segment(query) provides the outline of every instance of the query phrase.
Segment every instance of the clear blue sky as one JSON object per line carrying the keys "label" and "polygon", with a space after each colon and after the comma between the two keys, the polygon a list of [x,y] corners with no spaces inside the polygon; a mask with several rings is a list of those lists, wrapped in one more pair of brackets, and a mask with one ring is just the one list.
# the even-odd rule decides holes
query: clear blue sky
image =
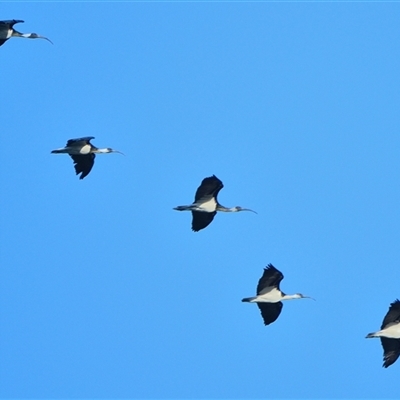
{"label": "clear blue sky", "polygon": [[[11,39],[0,48],[2,105],[1,110],[1,262],[0,397],[217,398],[399,398],[399,362],[383,370],[380,340],[366,340],[364,335],[378,329],[391,301],[400,297],[399,261],[400,187],[400,3],[193,3],[1,3],[1,19],[23,19],[17,30],[47,35],[55,45],[39,40]],[[225,183],[218,200],[226,206],[242,205],[259,213],[219,214],[208,228],[196,234],[190,231],[191,214],[171,210],[175,206],[190,203],[202,178],[215,174]],[[256,305],[240,303],[241,298],[254,295],[257,282],[266,264],[272,263],[284,273],[283,291],[310,295],[317,299],[286,302],[279,320],[265,328]],[[80,182],[68,156],[49,154],[52,149],[64,146],[68,138],[95,136],[94,145],[118,149],[127,155],[99,155],[90,175]]]}

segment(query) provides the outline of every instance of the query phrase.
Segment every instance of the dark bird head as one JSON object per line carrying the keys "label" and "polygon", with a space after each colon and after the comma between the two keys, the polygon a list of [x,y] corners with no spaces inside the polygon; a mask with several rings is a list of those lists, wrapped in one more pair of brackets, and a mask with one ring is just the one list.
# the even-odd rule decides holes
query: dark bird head
{"label": "dark bird head", "polygon": [[111,153],[113,152],[118,153],[123,155],[125,154],[117,150],[115,150],[111,148],[106,148],[107,152]]}
{"label": "dark bird head", "polygon": [[258,213],[253,210],[241,207],[242,206],[235,206],[237,207],[233,207],[235,208],[237,212],[244,211],[249,211],[257,214]]}
{"label": "dark bird head", "polygon": [[304,295],[300,293],[297,293],[293,296],[297,296],[294,298],[299,298],[299,299],[303,298],[307,298],[311,299],[315,301],[315,299],[309,296]]}
{"label": "dark bird head", "polygon": [[49,39],[48,38],[38,34],[34,33],[29,33],[21,34],[20,32],[14,31],[14,35],[12,36],[18,36],[30,39],[44,39],[48,41],[52,44],[54,43]]}

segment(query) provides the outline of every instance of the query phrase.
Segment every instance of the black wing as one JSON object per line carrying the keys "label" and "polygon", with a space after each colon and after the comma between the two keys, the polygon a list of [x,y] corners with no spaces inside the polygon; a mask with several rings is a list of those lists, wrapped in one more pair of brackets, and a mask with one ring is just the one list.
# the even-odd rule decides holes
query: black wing
{"label": "black wing", "polygon": [[400,354],[400,339],[393,339],[389,338],[381,337],[381,340],[382,346],[384,350],[384,360],[383,367],[387,368],[391,365],[399,358]]}
{"label": "black wing", "polygon": [[278,270],[271,264],[267,264],[269,265],[265,269],[264,267],[264,272],[262,276],[259,280],[257,287],[257,295],[261,294],[262,290],[268,287],[277,287],[279,290],[279,285],[281,281],[284,277],[282,273]]}
{"label": "black wing", "polygon": [[90,154],[84,155],[70,155],[73,160],[75,169],[77,175],[81,173],[79,179],[82,179],[86,177],[90,172],[94,164],[95,156],[95,154],[91,153]]}
{"label": "black wing", "polygon": [[214,218],[216,214],[216,212],[215,211],[210,213],[206,212],[204,212],[192,211],[192,217],[193,215],[192,222],[192,229],[195,233],[205,228],[211,223]]}
{"label": "black wing", "polygon": [[91,141],[89,140],[95,139],[95,137],[84,137],[80,138],[72,139],[68,140],[66,145],[67,147],[78,143],[87,144]]}
{"label": "black wing", "polygon": [[257,303],[257,304],[259,308],[265,325],[268,325],[274,322],[279,316],[281,312],[283,306],[282,302],[278,302],[276,303]]}
{"label": "black wing", "polygon": [[21,22],[25,22],[22,20],[4,20],[0,21],[0,46],[4,44],[8,39],[6,36],[8,29],[12,28],[14,24]]}
{"label": "black wing", "polygon": [[17,20],[13,19],[14,20],[1,20],[0,23],[0,28],[3,24],[4,25],[8,28],[12,28],[16,23],[22,23],[25,21],[21,20]]}
{"label": "black wing", "polygon": [[203,197],[213,195],[211,196],[217,197],[217,196],[219,192],[223,187],[223,185],[222,181],[218,179],[214,174],[212,177],[208,177],[204,179],[203,180],[197,190],[195,196],[195,202],[203,198]]}
{"label": "black wing", "polygon": [[390,304],[389,310],[384,319],[382,323],[381,329],[384,329],[386,325],[387,325],[394,322],[400,322],[400,302],[397,298],[393,303]]}

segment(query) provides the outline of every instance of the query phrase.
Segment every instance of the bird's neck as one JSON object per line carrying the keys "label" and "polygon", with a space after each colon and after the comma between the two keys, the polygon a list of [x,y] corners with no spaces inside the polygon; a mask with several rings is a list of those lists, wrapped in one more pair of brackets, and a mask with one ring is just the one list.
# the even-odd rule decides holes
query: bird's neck
{"label": "bird's neck", "polygon": [[109,153],[110,151],[110,150],[106,148],[102,149],[100,148],[98,149],[97,149],[93,152],[100,153]]}
{"label": "bird's neck", "polygon": [[282,298],[282,300],[287,300],[298,299],[301,297],[297,294],[293,294],[291,295],[285,294]]}
{"label": "bird's neck", "polygon": [[30,33],[20,33],[18,32],[16,36],[26,38],[31,38],[32,36],[32,34]]}
{"label": "bird's neck", "polygon": [[14,37],[24,37],[22,33],[17,31],[13,29],[10,29],[8,32],[7,38]]}
{"label": "bird's neck", "polygon": [[236,212],[238,211],[237,207],[233,207],[229,208],[221,206],[220,210],[219,208],[218,211],[227,212]]}

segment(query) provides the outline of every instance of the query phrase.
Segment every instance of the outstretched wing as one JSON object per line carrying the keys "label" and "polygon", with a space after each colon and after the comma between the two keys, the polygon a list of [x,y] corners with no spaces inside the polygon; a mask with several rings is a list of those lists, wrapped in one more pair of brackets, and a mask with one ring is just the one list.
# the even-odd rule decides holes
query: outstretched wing
{"label": "outstretched wing", "polygon": [[67,142],[66,146],[69,147],[69,146],[81,144],[82,145],[89,144],[90,140],[95,139],[95,137],[83,137],[81,138],[71,139],[67,141]]}
{"label": "outstretched wing", "polygon": [[257,304],[259,308],[265,325],[268,325],[274,322],[279,316],[281,312],[283,306],[282,302],[278,302],[276,303],[257,303]]}
{"label": "outstretched wing", "polygon": [[384,350],[384,360],[383,367],[387,368],[391,365],[399,358],[400,354],[400,339],[396,339],[381,337],[381,340],[382,346]]}
{"label": "outstretched wing", "polygon": [[211,223],[214,218],[216,214],[216,212],[206,212],[192,211],[192,217],[193,215],[192,222],[192,231],[197,232],[205,228]]}
{"label": "outstretched wing", "polygon": [[198,188],[195,195],[195,202],[207,196],[212,196],[217,197],[217,196],[219,192],[223,187],[223,183],[214,175],[213,176],[205,178],[201,183],[201,184]]}
{"label": "outstretched wing", "polygon": [[400,322],[400,302],[397,298],[397,300],[390,304],[389,310],[384,319],[382,323],[381,329],[384,329],[385,326],[391,323],[396,322]]}
{"label": "outstretched wing", "polygon": [[263,289],[270,287],[275,287],[279,288],[279,285],[281,281],[284,277],[282,273],[278,270],[271,264],[267,264],[269,265],[265,269],[264,267],[264,272],[262,276],[259,280],[257,287],[257,295],[263,294],[262,293]]}
{"label": "outstretched wing", "polygon": [[25,21],[21,20],[17,20],[13,19],[14,20],[1,20],[0,23],[0,28],[6,26],[7,28],[11,28],[17,23],[22,23]]}
{"label": "outstretched wing", "polygon": [[12,29],[13,25],[17,23],[24,22],[23,20],[4,20],[0,21],[0,46],[4,44],[9,38],[10,37],[7,37],[9,28],[10,29]]}
{"label": "outstretched wing", "polygon": [[90,172],[94,164],[95,156],[95,154],[91,153],[92,154],[82,155],[70,155],[73,160],[75,169],[77,175],[81,173],[79,179],[82,179],[86,177]]}

